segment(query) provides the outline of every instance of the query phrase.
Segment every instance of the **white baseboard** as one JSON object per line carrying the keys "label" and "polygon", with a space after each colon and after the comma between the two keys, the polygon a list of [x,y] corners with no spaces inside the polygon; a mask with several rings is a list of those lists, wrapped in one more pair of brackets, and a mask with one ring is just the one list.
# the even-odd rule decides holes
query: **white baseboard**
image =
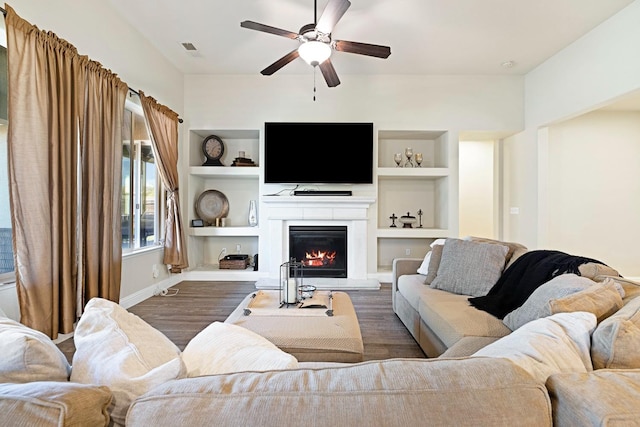
{"label": "white baseboard", "polygon": [[183,274],[175,274],[166,279],[145,288],[132,294],[120,299],[119,304],[126,309],[127,309],[157,294],[157,292],[165,290],[185,280]]}

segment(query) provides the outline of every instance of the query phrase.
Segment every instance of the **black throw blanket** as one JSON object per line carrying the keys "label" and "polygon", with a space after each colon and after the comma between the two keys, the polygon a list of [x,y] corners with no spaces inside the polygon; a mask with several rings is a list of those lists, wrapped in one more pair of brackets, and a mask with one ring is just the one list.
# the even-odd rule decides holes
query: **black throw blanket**
{"label": "black throw blanket", "polygon": [[563,252],[550,250],[533,250],[522,255],[510,266],[503,273],[496,283],[485,296],[469,298],[470,305],[487,312],[501,319],[509,313],[522,305],[536,288],[559,275],[567,273],[579,274],[578,266],[591,262],[605,264],[600,261],[579,256],[570,255]]}

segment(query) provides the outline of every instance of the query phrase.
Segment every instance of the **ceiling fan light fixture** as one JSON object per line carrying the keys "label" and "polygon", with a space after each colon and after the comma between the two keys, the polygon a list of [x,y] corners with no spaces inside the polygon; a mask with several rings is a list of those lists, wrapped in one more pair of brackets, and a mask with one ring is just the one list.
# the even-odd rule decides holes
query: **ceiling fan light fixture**
{"label": "ceiling fan light fixture", "polygon": [[298,49],[299,56],[306,62],[310,65],[315,66],[319,65],[326,60],[331,56],[331,47],[326,43],[319,41],[313,41],[308,41],[301,44]]}

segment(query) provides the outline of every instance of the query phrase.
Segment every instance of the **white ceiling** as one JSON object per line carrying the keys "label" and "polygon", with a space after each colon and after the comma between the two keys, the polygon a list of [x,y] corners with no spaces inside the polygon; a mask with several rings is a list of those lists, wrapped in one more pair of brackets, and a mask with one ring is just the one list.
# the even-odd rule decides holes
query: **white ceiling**
{"label": "white ceiling", "polygon": [[[635,0],[351,0],[352,4],[333,30],[332,38],[391,46],[391,54],[388,60],[334,51],[331,59],[338,75],[351,74],[525,74]],[[240,21],[250,20],[298,33],[301,26],[313,22],[313,0],[108,0],[111,4],[184,74],[255,74],[295,48],[299,42],[287,38],[240,27]],[[277,72],[297,74],[311,73],[310,66],[298,58]],[[198,50],[194,55],[182,47],[182,42],[192,42]],[[318,0],[318,17],[328,1]],[[509,69],[500,65],[506,61],[513,61],[516,65]]]}

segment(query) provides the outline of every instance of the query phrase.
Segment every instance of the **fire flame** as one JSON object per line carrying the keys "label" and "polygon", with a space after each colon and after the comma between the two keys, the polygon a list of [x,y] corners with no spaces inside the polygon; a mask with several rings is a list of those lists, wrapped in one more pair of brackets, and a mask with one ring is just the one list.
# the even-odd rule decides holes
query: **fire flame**
{"label": "fire flame", "polygon": [[316,267],[320,267],[333,264],[335,260],[336,256],[336,251],[320,251],[313,250],[310,252],[305,252],[305,259],[302,264],[306,266]]}

